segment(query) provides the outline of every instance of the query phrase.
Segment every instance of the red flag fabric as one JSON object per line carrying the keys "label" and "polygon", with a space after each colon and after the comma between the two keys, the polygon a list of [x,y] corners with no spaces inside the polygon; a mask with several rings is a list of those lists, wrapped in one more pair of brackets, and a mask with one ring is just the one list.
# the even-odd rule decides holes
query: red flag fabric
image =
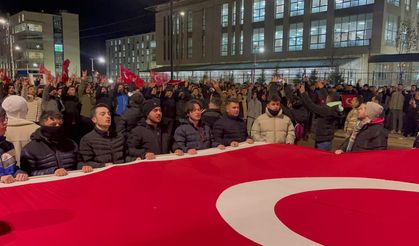
{"label": "red flag fabric", "polygon": [[11,81],[7,75],[7,71],[4,69],[0,69],[0,77],[5,84],[11,83],[9,82]]}
{"label": "red flag fabric", "polygon": [[167,83],[170,85],[180,85],[181,86],[185,84],[185,81],[179,80],[171,80]]}
{"label": "red flag fabric", "polygon": [[51,73],[44,65],[45,64],[41,64],[40,67],[39,71],[41,74],[45,74],[47,77],[47,81],[51,82],[53,79],[53,77]]}
{"label": "red flag fabric", "polygon": [[66,83],[69,79],[69,69],[70,61],[71,60],[67,59],[63,62],[62,69],[62,82]]}
{"label": "red flag fabric", "polygon": [[129,85],[133,82],[134,82],[137,88],[142,88],[144,85],[144,80],[123,66],[121,66],[120,69],[121,78],[122,82]]}
{"label": "red flag fabric", "polygon": [[[419,160],[419,150],[375,151],[339,155],[300,146],[273,144],[226,151],[212,150],[197,151],[199,155],[182,157],[167,156],[155,161],[142,161],[127,165],[116,165],[88,174],[70,172],[67,177],[41,177],[10,185],[0,184],[0,245],[183,245],[345,245],[416,245],[419,241],[419,209],[419,167],[414,160]],[[116,182],[109,182],[116,177],[122,177]]]}
{"label": "red flag fabric", "polygon": [[351,104],[353,97],[354,99],[355,95],[346,94],[342,94],[344,95],[341,95],[342,100],[342,104],[343,108],[348,109],[348,108],[352,108],[352,102]]}
{"label": "red flag fabric", "polygon": [[157,85],[162,85],[168,81],[168,75],[165,73],[159,73],[153,70],[151,70],[150,73],[150,78],[151,82],[157,83],[155,84]]}

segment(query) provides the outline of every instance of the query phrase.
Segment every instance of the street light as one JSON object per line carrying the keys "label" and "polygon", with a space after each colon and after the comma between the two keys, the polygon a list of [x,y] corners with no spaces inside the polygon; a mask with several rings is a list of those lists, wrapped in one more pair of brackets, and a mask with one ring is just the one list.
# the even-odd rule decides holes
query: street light
{"label": "street light", "polygon": [[97,60],[100,64],[104,64],[106,61],[104,57],[100,57],[96,58],[90,58],[91,62],[92,79],[93,81],[94,71],[94,60]]}
{"label": "street light", "polygon": [[256,76],[256,72],[257,58],[257,54],[259,53],[261,54],[265,52],[265,48],[263,46],[255,45],[254,48],[254,64],[253,75],[253,79],[252,77],[253,81],[251,82],[255,83],[256,81],[255,82]]}
{"label": "street light", "polygon": [[20,46],[16,46],[15,49],[16,51],[20,51],[21,49],[21,47]]}

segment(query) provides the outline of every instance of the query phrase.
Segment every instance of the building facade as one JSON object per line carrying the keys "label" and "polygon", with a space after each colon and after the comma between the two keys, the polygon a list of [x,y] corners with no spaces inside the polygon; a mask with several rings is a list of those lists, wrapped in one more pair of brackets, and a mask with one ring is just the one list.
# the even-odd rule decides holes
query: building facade
{"label": "building facade", "polygon": [[[169,3],[159,5],[152,8],[156,13],[157,64],[165,66],[162,70],[169,70],[172,53],[173,63],[178,75],[191,76],[210,72],[215,76],[239,78],[243,81],[248,80],[252,73],[271,73],[277,72],[291,78],[299,74],[307,74],[316,69],[320,77],[325,77],[333,70],[339,69],[347,82],[353,82],[359,79],[366,81],[378,80],[378,72],[390,72],[387,67],[367,63],[370,55],[398,53],[398,38],[401,25],[408,22],[416,29],[418,20],[419,2],[415,0],[184,0],[174,2],[173,15],[171,15]],[[414,64],[409,68],[404,64],[406,80],[416,80]],[[417,47],[412,47],[409,52],[417,52]],[[398,75],[398,70],[396,66],[395,70]]]}
{"label": "building facade", "polygon": [[106,50],[107,70],[107,77],[114,79],[120,76],[120,67],[123,66],[144,78],[145,78],[149,75],[149,71],[156,68],[156,39],[155,41],[156,34],[154,32],[150,33],[112,39],[106,41]]}
{"label": "building facade", "polygon": [[[55,75],[57,73],[62,73],[62,65],[64,60],[69,58],[70,62],[69,73],[80,74],[80,48],[79,25],[79,19],[78,15],[62,11],[58,14],[51,14],[26,11],[22,11],[9,17],[7,25],[3,25],[1,40],[0,55],[3,57],[1,61],[7,61],[1,66],[6,66],[9,71],[12,71],[10,58],[13,57],[15,74],[19,76],[25,76],[29,73],[38,73],[40,65],[42,64]],[[10,50],[13,53],[11,57]]]}

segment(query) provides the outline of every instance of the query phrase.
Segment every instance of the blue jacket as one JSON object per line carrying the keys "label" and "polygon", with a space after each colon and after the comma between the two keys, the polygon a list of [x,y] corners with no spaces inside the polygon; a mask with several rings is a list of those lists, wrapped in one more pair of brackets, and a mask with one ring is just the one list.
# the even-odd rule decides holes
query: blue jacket
{"label": "blue jacket", "polygon": [[128,103],[128,96],[125,94],[118,94],[116,98],[117,102],[115,113],[116,115],[120,115],[127,109]]}
{"label": "blue jacket", "polygon": [[15,176],[16,172],[18,168],[16,164],[15,152],[13,144],[6,140],[5,136],[1,136],[0,139],[0,164],[1,162],[0,169],[0,177],[10,175]]}

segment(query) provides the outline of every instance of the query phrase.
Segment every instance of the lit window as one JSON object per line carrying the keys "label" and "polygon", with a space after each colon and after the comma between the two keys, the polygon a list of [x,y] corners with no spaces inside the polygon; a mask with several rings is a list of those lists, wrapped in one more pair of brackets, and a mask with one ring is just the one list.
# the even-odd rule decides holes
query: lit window
{"label": "lit window", "polygon": [[228,25],[228,20],[229,16],[228,11],[229,11],[229,7],[228,3],[226,3],[222,5],[221,14],[221,23],[222,27],[227,27]]}
{"label": "lit window", "polygon": [[304,0],[290,0],[290,16],[293,16],[304,15]]}
{"label": "lit window", "polygon": [[400,0],[387,0],[387,3],[391,4],[398,7],[400,6]]}
{"label": "lit window", "polygon": [[253,22],[257,22],[264,21],[265,17],[265,0],[254,0],[253,5]]}
{"label": "lit window", "polygon": [[188,32],[192,32],[193,25],[193,21],[192,12],[190,11],[188,11],[187,24],[187,30]]}
{"label": "lit window", "polygon": [[221,56],[227,56],[228,54],[228,33],[223,33],[222,36],[220,49],[221,51]]}
{"label": "lit window", "polygon": [[[336,0],[335,5],[336,9],[351,8],[349,7],[361,6],[371,4],[375,3],[374,2],[374,0]],[[400,1],[398,0],[387,0],[390,1]]]}
{"label": "lit window", "polygon": [[193,40],[190,36],[187,40],[187,58],[192,58],[192,50],[193,52],[192,45],[192,40]]}
{"label": "lit window", "polygon": [[315,13],[327,11],[328,4],[328,0],[312,0],[312,13]]}
{"label": "lit window", "polygon": [[405,7],[406,11],[410,11],[410,9],[411,1],[409,0],[405,0],[404,3],[405,3]]}
{"label": "lit window", "polygon": [[334,30],[335,34],[334,39],[334,46],[338,47],[364,46],[369,45],[369,40],[371,39],[372,29],[372,23],[373,21],[372,14],[361,14],[359,15],[354,15],[345,17],[341,17],[335,18],[335,25]]}
{"label": "lit window", "polygon": [[233,2],[232,15],[232,25],[234,26],[236,25],[237,13],[237,2],[235,1]]}
{"label": "lit window", "polygon": [[289,51],[298,51],[302,50],[303,44],[303,23],[297,23],[293,24],[290,24],[289,37]]}
{"label": "lit window", "polygon": [[244,0],[241,0],[240,9],[240,24],[242,25],[244,21]]}
{"label": "lit window", "polygon": [[326,40],[326,20],[319,20],[317,21],[312,21],[311,23],[310,36],[310,49],[321,49],[325,48]]}
{"label": "lit window", "polygon": [[243,31],[241,31],[240,34],[240,55],[243,55],[244,51],[243,47],[244,45],[243,46],[244,42]]}
{"label": "lit window", "polygon": [[275,0],[275,18],[278,19],[283,18],[284,14],[284,0]]}
{"label": "lit window", "polygon": [[392,46],[396,46],[396,42],[398,29],[398,16],[393,16],[395,15],[388,14],[385,29],[385,41],[386,45]]}
{"label": "lit window", "polygon": [[236,41],[235,37],[235,33],[233,33],[231,41],[231,54],[233,57],[236,53],[236,44],[235,39]]}
{"label": "lit window", "polygon": [[264,28],[257,28],[253,30],[252,45],[252,53],[253,53],[257,52],[260,48],[264,48]]}
{"label": "lit window", "polygon": [[282,25],[280,26],[276,26],[275,36],[274,43],[274,52],[281,52],[283,49],[283,27]]}

